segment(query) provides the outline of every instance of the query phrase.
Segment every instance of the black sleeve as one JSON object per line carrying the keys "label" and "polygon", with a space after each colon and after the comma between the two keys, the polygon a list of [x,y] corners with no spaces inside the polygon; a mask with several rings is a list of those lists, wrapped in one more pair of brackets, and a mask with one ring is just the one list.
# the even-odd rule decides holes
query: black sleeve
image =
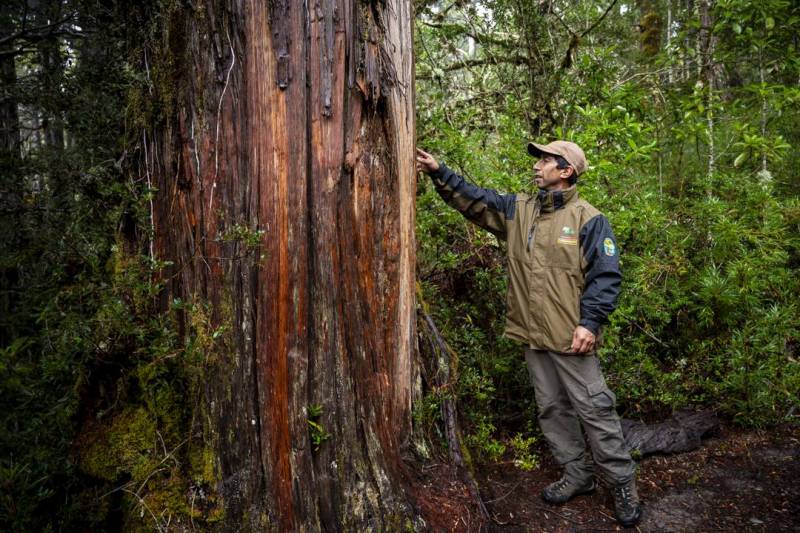
{"label": "black sleeve", "polygon": [[579,324],[597,334],[601,325],[607,322],[609,316],[616,306],[621,284],[621,274],[619,264],[619,251],[616,240],[608,220],[602,215],[597,215],[590,220],[580,229],[580,244],[585,261],[584,278],[584,287],[580,302],[581,318]]}
{"label": "black sleeve", "polygon": [[441,163],[439,169],[430,175],[437,191],[443,200],[463,214],[470,221],[488,230],[500,238],[505,239],[507,234],[506,222],[514,219],[516,194],[501,194],[493,190],[480,187],[470,183]]}

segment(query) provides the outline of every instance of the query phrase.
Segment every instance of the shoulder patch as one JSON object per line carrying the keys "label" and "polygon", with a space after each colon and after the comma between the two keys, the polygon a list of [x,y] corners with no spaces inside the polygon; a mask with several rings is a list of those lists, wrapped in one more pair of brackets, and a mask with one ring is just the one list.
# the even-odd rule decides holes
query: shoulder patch
{"label": "shoulder patch", "polygon": [[603,242],[604,251],[605,255],[610,256],[614,256],[616,253],[616,247],[612,239],[607,237]]}

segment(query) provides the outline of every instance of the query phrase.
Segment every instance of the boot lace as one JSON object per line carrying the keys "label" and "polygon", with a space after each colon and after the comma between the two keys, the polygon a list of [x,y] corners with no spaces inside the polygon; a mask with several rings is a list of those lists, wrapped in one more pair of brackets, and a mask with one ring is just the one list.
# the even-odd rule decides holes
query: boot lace
{"label": "boot lace", "polygon": [[632,510],[634,505],[632,492],[630,485],[626,485],[619,487],[615,487],[614,491],[614,495],[615,503],[618,508],[625,509],[626,512]]}
{"label": "boot lace", "polygon": [[562,493],[566,487],[567,488],[570,484],[570,483],[565,477],[563,478],[562,478],[558,481],[556,483],[553,487],[553,491],[557,493]]}

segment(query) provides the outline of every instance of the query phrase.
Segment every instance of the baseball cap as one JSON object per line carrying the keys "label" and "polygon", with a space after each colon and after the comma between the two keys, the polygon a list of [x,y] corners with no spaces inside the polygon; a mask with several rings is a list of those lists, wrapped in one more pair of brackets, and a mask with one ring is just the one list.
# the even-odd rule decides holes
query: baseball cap
{"label": "baseball cap", "polygon": [[583,150],[576,144],[569,141],[557,140],[545,145],[531,142],[527,146],[528,152],[531,156],[540,157],[544,154],[549,154],[561,156],[574,168],[577,175],[581,174],[586,170],[587,162]]}

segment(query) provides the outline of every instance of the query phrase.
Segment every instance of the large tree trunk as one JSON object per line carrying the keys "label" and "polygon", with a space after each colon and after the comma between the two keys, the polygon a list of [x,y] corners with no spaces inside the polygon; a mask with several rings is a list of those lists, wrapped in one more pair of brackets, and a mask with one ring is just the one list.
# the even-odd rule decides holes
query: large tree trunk
{"label": "large tree trunk", "polygon": [[227,526],[260,529],[397,529],[414,515],[404,495],[401,453],[409,433],[414,329],[414,219],[412,21],[410,0],[360,1],[353,0],[206,2],[168,8],[163,49],[151,51],[146,67],[166,109],[163,125],[142,132],[144,175],[157,190],[153,206],[154,256],[172,262],[164,304],[176,297],[210,303],[210,328],[224,333],[209,357],[214,371],[208,372],[204,432],[216,447]]}

